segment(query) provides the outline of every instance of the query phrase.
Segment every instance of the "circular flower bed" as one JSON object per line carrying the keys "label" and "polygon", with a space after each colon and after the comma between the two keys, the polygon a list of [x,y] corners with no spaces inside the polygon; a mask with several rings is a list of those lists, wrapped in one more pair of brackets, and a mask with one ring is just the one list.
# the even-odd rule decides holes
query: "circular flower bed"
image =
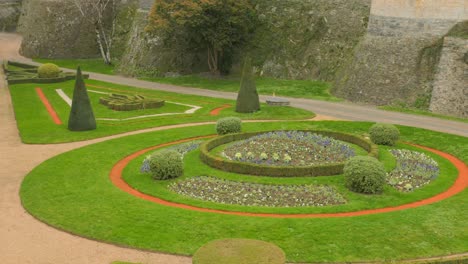
{"label": "circular flower bed", "polygon": [[347,144],[329,137],[314,133],[298,131],[276,131],[254,136],[242,141],[233,144],[225,148],[223,155],[229,159],[244,162],[259,164],[279,166],[304,166],[333,163],[342,162],[356,155],[354,149]]}
{"label": "circular flower bed", "polygon": [[179,181],[169,185],[169,189],[181,195],[197,199],[219,203],[249,206],[283,207],[320,206],[343,204],[347,201],[333,187],[322,185],[272,185],[252,183],[240,182],[225,180],[212,177],[202,176]]}
{"label": "circular flower bed", "polygon": [[396,158],[397,162],[396,168],[387,175],[387,182],[399,191],[404,191],[408,192],[421,187],[429,183],[439,175],[439,167],[436,161],[424,154],[419,152],[402,149],[391,149],[391,154]]}
{"label": "circular flower bed", "polygon": [[[367,139],[351,134],[333,131],[317,130],[306,130],[304,131],[295,131],[253,132],[247,133],[231,134],[217,137],[202,144],[200,148],[200,159],[209,166],[225,171],[243,174],[276,177],[319,176],[329,176],[343,173],[344,161],[355,154],[354,149],[343,141],[357,145],[367,151],[369,156],[378,157],[378,147]],[[254,143],[256,139],[261,139],[260,144],[249,146],[250,141]],[[220,154],[223,150],[225,154]],[[234,144],[223,146],[230,143]]]}

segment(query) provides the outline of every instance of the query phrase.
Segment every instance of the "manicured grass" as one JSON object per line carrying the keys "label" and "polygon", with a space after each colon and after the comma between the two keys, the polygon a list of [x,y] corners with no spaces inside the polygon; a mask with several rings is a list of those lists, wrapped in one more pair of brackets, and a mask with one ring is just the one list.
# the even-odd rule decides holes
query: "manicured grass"
{"label": "manicured grass", "polygon": [[41,59],[37,58],[32,60],[41,63],[53,63],[63,68],[74,69],[75,71],[79,65],[81,67],[82,71],[99,73],[112,75],[114,74],[115,64],[110,65],[106,65],[101,58],[91,59]]}
{"label": "manicured grass", "polygon": [[[330,101],[341,101],[341,99],[332,96],[329,91],[331,84],[323,81],[305,80],[291,80],[277,79],[265,77],[257,77],[256,84],[258,93],[264,95],[272,95],[302,98],[306,98]],[[164,77],[140,78],[145,80],[162,83],[220,91],[238,92],[240,85],[240,76],[233,76],[214,78],[205,77],[197,75],[187,75],[178,77]],[[114,74],[114,65],[105,65],[101,59],[65,59],[61,60],[45,59],[34,59],[34,61],[42,63],[54,63],[63,68],[76,69],[78,65],[85,71],[106,74]]]}
{"label": "manicured grass", "polygon": [[[330,84],[322,81],[300,80],[286,80],[263,77],[258,77],[256,80],[256,85],[258,93],[264,95],[273,95],[280,96],[315,99],[330,101],[340,101],[342,100],[333,96],[329,93]],[[240,77],[209,78],[196,75],[187,75],[189,76],[150,78],[142,78],[145,80],[182,86],[229,92],[238,92],[240,85]]]}
{"label": "manicured grass", "polygon": [[[55,227],[90,238],[133,247],[186,255],[190,255],[207,242],[222,238],[245,238],[258,239],[276,244],[284,250],[289,262],[319,262],[384,261],[446,255],[468,251],[468,233],[466,228],[468,219],[468,189],[448,199],[429,205],[416,208],[380,214],[341,218],[280,219],[256,217],[248,217],[197,212],[167,207],[136,198],[113,186],[109,178],[110,169],[122,158],[143,148],[194,136],[212,134],[214,130],[214,124],[195,127],[175,129],[130,136],[84,147],[52,158],[40,165],[27,175],[21,187],[20,194],[24,208],[35,217]],[[402,140],[436,148],[454,155],[468,164],[468,138],[410,127],[400,127]],[[282,129],[329,129],[360,134],[366,133],[372,123],[324,121],[320,122],[296,122],[244,124],[244,131]],[[298,179],[287,183],[293,184],[304,179]],[[261,178],[248,178],[255,181]]]}
{"label": "manicured grass", "polygon": [[[187,114],[160,116],[139,119],[119,121],[113,121],[97,120],[97,129],[92,131],[72,132],[67,129],[68,119],[70,108],[55,90],[59,88],[64,90],[71,99],[74,81],[55,84],[25,84],[11,85],[10,89],[16,117],[22,141],[26,143],[55,143],[85,140],[147,128],[169,125],[210,121],[214,121],[222,117],[231,116],[237,116],[243,119],[283,119],[287,120],[308,119],[314,117],[313,113],[300,109],[289,107],[275,107],[262,104],[261,111],[250,114],[244,114],[236,113],[233,107],[221,111],[219,116],[211,116],[209,111],[226,104],[235,105],[235,101],[231,100],[211,98],[191,95],[182,95],[174,93],[142,89],[90,80],[85,80],[89,90],[97,90],[103,92],[110,92],[128,94],[139,94],[158,99],[185,104],[201,106],[202,108],[192,114]],[[99,94],[89,92],[96,118],[125,118],[142,115],[167,113],[172,112],[183,112],[191,107],[168,103],[163,108],[142,110],[126,112],[110,110],[99,103]],[[55,125],[36,93],[35,88],[40,86],[62,121],[63,125]]]}
{"label": "manicured grass", "polygon": [[[440,166],[441,172],[437,179],[426,186],[409,193],[399,192],[390,186],[386,186],[383,195],[365,195],[352,192],[345,187],[343,175],[315,177],[294,177],[290,178],[268,177],[259,177],[226,172],[212,168],[199,160],[199,151],[194,151],[186,155],[184,176],[177,179],[162,181],[154,181],[149,174],[142,174],[139,169],[146,154],[132,161],[125,170],[123,176],[127,183],[142,192],[171,201],[201,207],[232,211],[240,211],[260,213],[327,213],[346,212],[395,206],[420,200],[430,197],[447,189],[452,185],[457,175],[456,170],[450,162],[432,153],[400,143],[396,148],[405,148],[422,152],[436,160]],[[299,185],[308,184],[333,186],[348,202],[342,205],[319,207],[302,207],[280,208],[232,205],[222,204],[181,196],[169,190],[168,186],[177,181],[199,176],[210,176],[233,181],[267,184],[286,185]],[[381,160],[389,171],[395,166],[394,159],[387,156],[389,147],[381,147]]]}
{"label": "manicured grass", "polygon": [[468,123],[468,119],[464,118],[460,118],[456,117],[443,115],[434,113],[431,112],[418,109],[408,108],[396,106],[380,106],[379,109],[384,110],[399,112],[410,114],[427,116],[434,117],[442,119],[456,121],[461,122]]}

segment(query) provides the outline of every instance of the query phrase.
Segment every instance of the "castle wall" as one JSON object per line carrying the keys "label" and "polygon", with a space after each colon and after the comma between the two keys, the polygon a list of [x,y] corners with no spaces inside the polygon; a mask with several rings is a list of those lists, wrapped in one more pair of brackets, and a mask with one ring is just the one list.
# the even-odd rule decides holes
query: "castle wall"
{"label": "castle wall", "polygon": [[94,26],[81,16],[78,10],[71,0],[24,0],[22,14],[19,20],[18,31],[23,36],[23,40],[20,51],[23,56],[34,58],[86,58],[99,56],[99,53],[95,38]]}
{"label": "castle wall", "polygon": [[18,21],[21,11],[21,0],[0,0],[0,32],[4,31],[9,32],[15,31],[17,26]]}
{"label": "castle wall", "polygon": [[430,108],[431,111],[448,115],[452,115],[461,117],[468,118],[468,39],[449,37],[444,38],[442,53],[435,78]]}
{"label": "castle wall", "polygon": [[367,33],[356,49],[353,62],[338,77],[334,89],[334,93],[350,100],[378,104],[389,104],[393,103],[404,104],[428,109],[440,57],[443,52],[442,47],[442,39],[458,22],[468,19],[467,5],[468,1],[464,0],[373,0]]}

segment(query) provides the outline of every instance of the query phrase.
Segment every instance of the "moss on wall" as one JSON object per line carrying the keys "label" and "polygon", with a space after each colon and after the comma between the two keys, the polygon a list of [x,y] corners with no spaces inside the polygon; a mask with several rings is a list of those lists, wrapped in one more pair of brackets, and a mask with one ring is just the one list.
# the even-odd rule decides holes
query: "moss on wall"
{"label": "moss on wall", "polygon": [[98,57],[99,53],[95,38],[94,27],[87,20],[82,18],[71,0],[25,0],[23,3],[23,10],[19,21],[18,32],[23,35],[23,40],[20,51],[21,54],[27,57],[54,58],[83,58]]}
{"label": "moss on wall", "polygon": [[16,30],[17,25],[18,21],[21,11],[21,1],[12,0],[10,1],[0,1],[0,31],[13,32]]}

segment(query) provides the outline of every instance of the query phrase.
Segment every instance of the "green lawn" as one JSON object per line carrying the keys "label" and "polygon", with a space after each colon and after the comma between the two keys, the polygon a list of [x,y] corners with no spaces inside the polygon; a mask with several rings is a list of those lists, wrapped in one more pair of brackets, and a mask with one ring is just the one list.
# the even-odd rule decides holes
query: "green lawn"
{"label": "green lawn", "polygon": [[[307,98],[331,101],[341,101],[341,99],[334,97],[329,93],[330,83],[321,81],[305,80],[286,80],[263,77],[259,77],[256,82],[258,94],[285,96],[290,97]],[[155,82],[162,83],[213,90],[221,91],[238,92],[240,85],[240,77],[236,76],[232,76],[215,78],[204,77],[197,75],[189,75],[185,76],[175,77],[143,78],[142,79]],[[34,61],[42,63],[54,63],[64,68],[75,69],[79,66],[85,71],[107,74],[114,74],[114,65],[109,66],[104,64],[101,59],[83,59],[79,60],[75,59],[54,60],[50,59],[34,59]]]}
{"label": "green lawn", "polygon": [[408,108],[396,106],[380,106],[379,109],[391,111],[399,112],[416,115],[420,115],[434,117],[442,119],[456,121],[461,122],[468,123],[468,119],[464,118],[460,118],[451,116],[442,115],[419,109]]}
{"label": "green lawn", "polygon": [[[308,119],[314,117],[313,113],[300,109],[289,107],[274,107],[262,104],[261,111],[250,114],[244,114],[236,113],[233,107],[221,111],[219,116],[211,116],[209,111],[227,104],[235,106],[235,101],[231,100],[211,98],[191,95],[182,95],[174,93],[143,89],[91,80],[86,80],[96,118],[129,118],[138,116],[178,112],[182,113],[192,107],[177,105],[172,102],[198,106],[203,107],[194,113],[148,117],[144,118],[116,121],[97,120],[97,130],[80,132],[72,132],[67,129],[68,118],[71,107],[57,94],[56,89],[62,89],[71,99],[74,81],[55,84],[25,84],[11,85],[10,89],[16,117],[21,137],[24,143],[53,143],[77,141],[101,137],[141,129],[175,124],[214,121],[222,117],[231,116],[237,116],[243,119],[280,119],[289,120]],[[104,96],[90,91],[130,94],[139,94],[168,101],[165,106],[159,109],[152,109],[124,112],[113,111],[99,103],[99,97]],[[54,108],[63,123],[62,125],[55,125],[36,93],[35,87],[40,87]]]}
{"label": "green lawn", "polygon": [[[341,101],[341,99],[334,97],[329,93],[330,83],[320,81],[306,80],[286,80],[263,77],[258,77],[256,80],[256,85],[258,93],[264,95],[272,95],[301,98],[305,98],[332,101]],[[201,88],[205,89],[230,92],[238,92],[240,85],[240,77],[211,78],[203,77],[196,75],[186,75],[188,76],[172,77],[148,78],[144,78],[142,79],[160,83],[172,84],[180,86]]]}
{"label": "green lawn", "polygon": [[[185,255],[191,255],[202,245],[214,239],[227,238],[247,238],[264,240],[276,244],[285,251],[288,261],[295,262],[329,262],[386,261],[454,254],[468,251],[468,197],[468,190],[440,202],[416,208],[380,214],[341,218],[280,219],[226,215],[190,211],[166,207],[133,197],[112,185],[109,178],[109,171],[120,159],[143,148],[194,136],[212,134],[214,130],[213,124],[188,128],[181,128],[129,136],[92,145],[68,152],[52,158],[41,164],[27,175],[21,187],[20,194],[23,207],[35,217],[53,226],[85,237],[131,247]],[[403,141],[417,143],[438,149],[453,154],[468,164],[468,138],[411,127],[399,127]],[[329,129],[358,134],[366,133],[372,123],[362,122],[323,121],[319,122],[296,122],[244,124],[244,131],[282,129]],[[292,184],[305,179],[283,180]],[[368,197],[369,201],[375,200],[379,204],[379,198]],[[447,171],[447,178],[454,177]],[[251,178],[251,181],[264,179]],[[193,169],[194,173],[202,167]],[[441,186],[445,184],[442,178]]]}
{"label": "green lawn", "polygon": [[82,71],[93,72],[112,75],[114,73],[115,65],[106,65],[101,58],[91,59],[41,59],[37,58],[32,60],[41,63],[53,63],[63,68],[74,69],[76,70],[79,65],[81,67]]}

